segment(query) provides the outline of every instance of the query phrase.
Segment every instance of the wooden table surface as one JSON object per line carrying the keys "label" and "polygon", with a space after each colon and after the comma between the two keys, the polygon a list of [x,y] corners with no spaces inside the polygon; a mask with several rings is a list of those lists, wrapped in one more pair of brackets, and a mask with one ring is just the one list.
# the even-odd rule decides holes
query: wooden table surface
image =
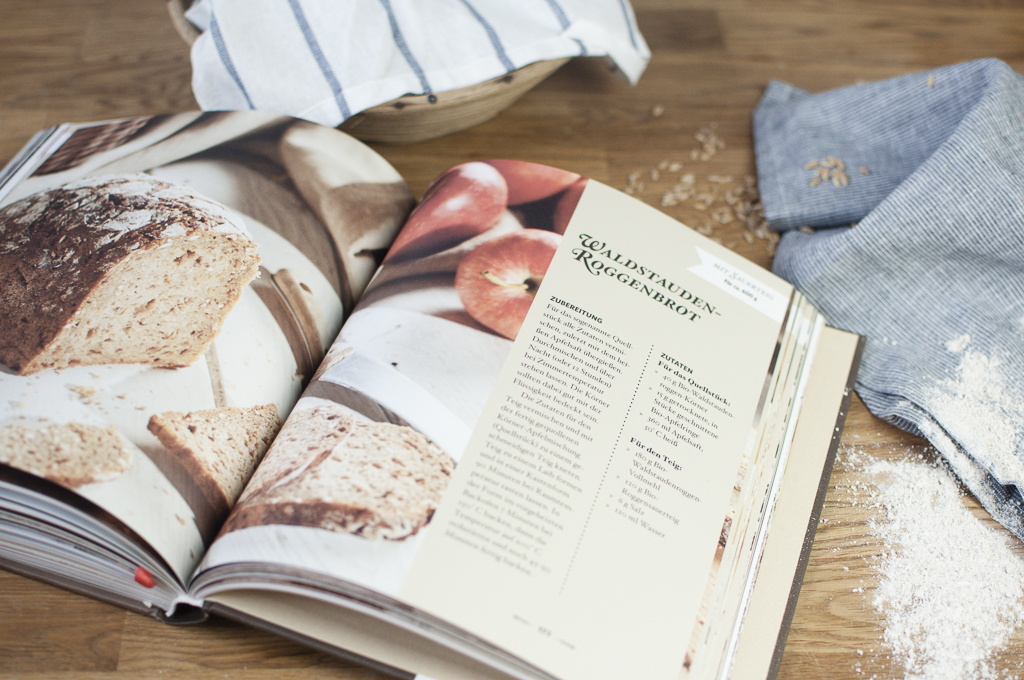
{"label": "wooden table surface", "polygon": [[[431,178],[449,166],[469,159],[512,157],[559,165],[621,188],[632,185],[639,196],[657,206],[672,181],[653,179],[650,170],[678,160],[701,181],[709,175],[741,177],[754,174],[750,116],[768,81],[780,78],[813,92],[981,57],[998,57],[1024,73],[1024,3],[1019,0],[634,0],[639,26],[654,54],[647,70],[635,88],[613,77],[601,60],[574,60],[490,122],[436,140],[403,146],[374,145],[420,195]],[[0,162],[12,157],[37,129],[60,123],[182,111],[198,108],[191,92],[188,48],[175,32],[162,0],[0,0]],[[203,676],[233,678],[378,678],[376,674],[243,626],[219,620],[197,627],[173,627],[0,571],[0,677],[107,678]],[[865,474],[865,459],[901,459],[922,450],[926,444],[873,417],[856,398],[848,421],[779,675],[783,679],[901,678],[905,672],[881,639],[886,621],[871,603],[883,546],[869,524],[878,511],[858,501],[875,481]],[[764,266],[771,265],[771,244],[735,222],[713,226],[712,236]],[[1018,668],[1024,656],[1024,638],[1018,636],[993,657],[998,668]],[[691,160],[701,130],[715,134],[725,145],[712,158]],[[705,225],[709,216],[686,202],[663,209],[693,227]],[[970,509],[991,523],[971,498],[964,499]]]}

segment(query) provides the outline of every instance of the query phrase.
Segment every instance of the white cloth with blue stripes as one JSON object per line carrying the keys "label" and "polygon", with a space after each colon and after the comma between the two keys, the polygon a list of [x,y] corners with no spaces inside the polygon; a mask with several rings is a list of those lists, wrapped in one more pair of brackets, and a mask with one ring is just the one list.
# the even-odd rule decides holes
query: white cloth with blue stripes
{"label": "white cloth with blue stripes", "polygon": [[192,46],[193,91],[203,110],[257,109],[295,116],[334,127],[353,114],[404,95],[437,93],[484,82],[538,61],[578,56],[606,56],[631,83],[638,80],[651,56],[627,0],[300,0],[197,0],[185,16],[203,32]]}
{"label": "white cloth with blue stripes", "polygon": [[[1024,78],[1000,60],[983,59],[812,95],[778,81],[769,86],[753,117],[760,192],[771,226],[783,232],[772,269],[802,290],[834,325],[868,336],[855,390],[875,415],[928,440],[994,518],[1024,540],[1024,141]],[[846,182],[837,179],[838,161],[844,162]]]}

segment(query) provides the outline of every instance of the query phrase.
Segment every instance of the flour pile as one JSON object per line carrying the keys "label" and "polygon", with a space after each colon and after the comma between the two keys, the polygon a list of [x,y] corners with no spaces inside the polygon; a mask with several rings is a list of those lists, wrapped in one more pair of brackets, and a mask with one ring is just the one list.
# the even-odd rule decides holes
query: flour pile
{"label": "flour pile", "polygon": [[922,455],[899,462],[874,461],[865,469],[878,483],[877,499],[885,514],[872,525],[873,532],[884,541],[885,549],[877,568],[880,582],[872,602],[885,618],[884,642],[892,649],[894,658],[904,665],[905,678],[919,680],[994,680],[1006,676],[993,668],[992,657],[1024,622],[1024,561],[1010,549],[1008,538],[974,516],[963,504],[959,486],[945,464],[931,464]]}

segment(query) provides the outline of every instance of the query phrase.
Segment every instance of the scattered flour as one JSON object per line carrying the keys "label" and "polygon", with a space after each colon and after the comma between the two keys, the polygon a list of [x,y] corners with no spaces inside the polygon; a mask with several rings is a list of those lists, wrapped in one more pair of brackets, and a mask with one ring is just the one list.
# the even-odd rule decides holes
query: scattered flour
{"label": "scattered flour", "polygon": [[954,377],[936,382],[924,405],[935,421],[943,427],[951,438],[977,462],[1004,485],[1017,484],[1024,487],[1024,465],[1018,455],[1024,428],[1024,392],[1019,385],[1008,381],[1000,359],[995,356],[988,356],[969,348],[970,336],[965,335],[945,343],[948,350],[955,353],[963,353]]}
{"label": "scattered flour", "polygon": [[878,492],[871,495],[885,513],[871,527],[885,545],[876,567],[880,580],[872,602],[885,619],[884,642],[891,648],[895,660],[903,665],[906,680],[997,680],[1014,674],[997,672],[992,663],[994,653],[1004,647],[1015,630],[1024,624],[1024,561],[1011,550],[1005,535],[987,526],[964,506],[957,481],[944,464],[932,464],[921,455],[896,462],[873,460],[865,462],[865,472],[876,481]]}
{"label": "scattered flour", "polygon": [[954,339],[952,339],[946,342],[945,346],[948,351],[952,353],[961,353],[970,345],[971,337],[969,334],[964,334]]}

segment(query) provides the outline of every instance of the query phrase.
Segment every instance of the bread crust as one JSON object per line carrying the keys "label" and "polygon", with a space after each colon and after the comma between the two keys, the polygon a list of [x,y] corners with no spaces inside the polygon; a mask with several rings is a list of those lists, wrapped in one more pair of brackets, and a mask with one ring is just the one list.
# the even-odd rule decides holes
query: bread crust
{"label": "bread crust", "polygon": [[172,368],[190,364],[205,351],[246,284],[257,274],[259,260],[255,245],[240,218],[226,208],[184,187],[143,175],[92,178],[35,194],[0,209],[0,362],[22,374],[82,364],[141,363]]}

